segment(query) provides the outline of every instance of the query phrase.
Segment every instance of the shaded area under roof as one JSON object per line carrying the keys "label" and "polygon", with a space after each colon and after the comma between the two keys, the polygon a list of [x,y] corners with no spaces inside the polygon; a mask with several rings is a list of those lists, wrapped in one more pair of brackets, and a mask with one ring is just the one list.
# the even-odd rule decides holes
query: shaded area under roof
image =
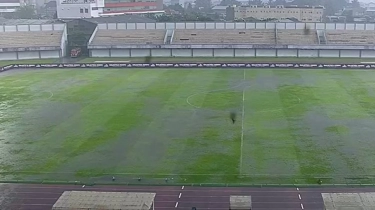
{"label": "shaded area under roof", "polygon": [[46,24],[59,23],[58,21],[49,19],[11,19],[1,18],[0,16],[0,25],[35,25]]}
{"label": "shaded area under roof", "polygon": [[80,210],[78,209],[105,210],[150,210],[153,204],[156,193],[145,193],[123,192],[108,192],[86,191],[65,191],[56,202],[53,206],[52,210],[66,210],[71,209]]}
{"label": "shaded area under roof", "polygon": [[[99,23],[97,24],[104,23],[152,23],[156,22],[155,20],[138,15],[137,15],[131,14],[133,15],[121,15],[105,17],[89,18],[81,19],[87,21],[94,23]],[[65,19],[61,21],[69,22],[73,19]]]}

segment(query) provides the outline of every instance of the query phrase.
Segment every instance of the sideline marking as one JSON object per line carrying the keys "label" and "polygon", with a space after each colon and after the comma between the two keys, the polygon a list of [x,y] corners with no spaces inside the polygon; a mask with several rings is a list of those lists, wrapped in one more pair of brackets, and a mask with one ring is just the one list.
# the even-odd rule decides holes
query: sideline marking
{"label": "sideline marking", "polygon": [[[178,205],[178,202],[176,202],[175,207],[176,209]],[[301,205],[302,205],[302,204],[301,203]]]}
{"label": "sideline marking", "polygon": [[182,194],[182,193],[180,193],[179,196],[180,199]]}
{"label": "sideline marking", "polygon": [[[240,175],[242,174],[242,170],[243,148],[244,131],[244,125],[245,109],[245,87],[243,87],[242,96],[242,118],[241,135],[241,140],[240,157],[240,167],[239,165],[240,171]],[[243,75],[243,81],[247,80],[246,79],[246,72],[244,68]]]}
{"label": "sideline marking", "polygon": [[302,195],[298,194],[299,199],[301,200],[301,196]]}
{"label": "sideline marking", "polygon": [[301,205],[301,209],[304,209],[304,207],[302,203],[299,205]]}

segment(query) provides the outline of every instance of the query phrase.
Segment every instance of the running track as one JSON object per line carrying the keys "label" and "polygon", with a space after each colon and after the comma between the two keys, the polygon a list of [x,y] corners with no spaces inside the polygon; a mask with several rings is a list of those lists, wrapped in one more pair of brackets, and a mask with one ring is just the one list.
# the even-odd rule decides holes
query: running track
{"label": "running track", "polygon": [[324,210],[323,201],[320,193],[325,192],[375,192],[375,188],[277,188],[252,188],[248,187],[236,188],[228,187],[224,188],[204,187],[176,186],[157,187],[125,186],[88,186],[84,187],[76,185],[51,185],[17,184],[0,184],[0,209],[5,210],[50,210],[55,202],[64,191],[69,190],[84,190],[107,191],[144,192],[156,192],[155,205],[155,209],[160,210],[191,210],[191,207],[195,207],[199,210],[229,210],[229,195],[252,195],[253,209],[266,210],[299,210],[303,209],[310,210]]}

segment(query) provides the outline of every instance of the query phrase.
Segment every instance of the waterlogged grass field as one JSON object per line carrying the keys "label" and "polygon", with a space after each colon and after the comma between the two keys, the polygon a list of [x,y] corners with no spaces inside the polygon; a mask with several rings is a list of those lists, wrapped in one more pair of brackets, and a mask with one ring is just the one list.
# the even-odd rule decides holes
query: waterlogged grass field
{"label": "waterlogged grass field", "polygon": [[[316,183],[317,178],[324,179],[325,183],[368,182],[358,178],[375,176],[375,117],[375,71],[348,70],[344,71],[335,70],[207,69],[89,69],[9,71],[0,74],[0,180],[41,180],[111,182],[114,175],[117,183],[136,182],[139,176],[142,183],[159,183],[168,178],[168,183]],[[231,111],[237,112],[237,120],[234,125],[228,117]]]}

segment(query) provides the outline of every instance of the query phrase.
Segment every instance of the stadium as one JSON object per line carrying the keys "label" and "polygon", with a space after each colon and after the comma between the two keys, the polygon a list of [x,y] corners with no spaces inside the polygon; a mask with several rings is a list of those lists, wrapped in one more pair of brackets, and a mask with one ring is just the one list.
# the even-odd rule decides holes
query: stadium
{"label": "stadium", "polygon": [[[35,25],[0,25],[0,145],[1,209],[125,209],[129,210],[208,209],[375,209],[374,188],[374,118],[374,59],[375,24],[327,23],[210,23],[95,23],[84,20],[74,20],[70,22]],[[69,58],[70,51],[80,47],[87,58]]]}

